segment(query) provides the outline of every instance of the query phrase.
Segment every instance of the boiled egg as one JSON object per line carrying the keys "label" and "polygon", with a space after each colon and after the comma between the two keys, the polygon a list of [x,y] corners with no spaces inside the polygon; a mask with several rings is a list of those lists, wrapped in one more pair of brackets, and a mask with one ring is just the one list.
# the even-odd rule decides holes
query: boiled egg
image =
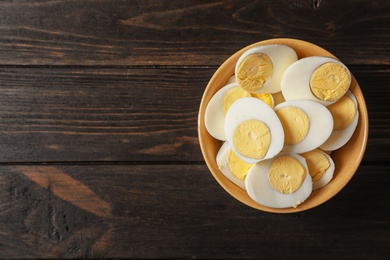
{"label": "boiled egg", "polygon": [[224,142],[217,154],[216,159],[217,164],[220,170],[225,177],[235,184],[241,188],[245,190],[245,178],[248,172],[253,165],[254,164],[249,164],[244,161],[234,153],[230,146],[228,142]]}
{"label": "boiled egg", "polygon": [[330,136],[325,143],[320,146],[321,149],[325,151],[331,151],[336,150],[345,145],[349,141],[353,134],[355,130],[358,123],[359,114],[358,109],[358,103],[355,97],[351,91],[348,91],[345,96],[335,103],[327,107],[331,113],[334,121],[334,127],[333,131]]}
{"label": "boiled egg", "polygon": [[298,60],[289,66],[284,73],[281,83],[281,90],[286,101],[300,99],[308,99],[316,101],[327,106],[339,100],[348,90],[351,84],[351,74],[347,67],[342,63],[334,58],[319,56],[310,56]]}
{"label": "boiled egg", "polygon": [[292,153],[303,153],[315,149],[324,144],[331,134],[333,130],[333,119],[329,110],[323,105],[311,100],[290,100],[292,101],[287,101],[280,104],[275,107],[275,111],[283,127],[284,133],[284,143],[283,152]]}
{"label": "boiled egg", "polygon": [[313,184],[313,190],[319,189],[323,187],[329,183],[333,177],[335,166],[333,159],[326,153],[318,149],[316,149],[299,155],[304,157],[308,167],[309,172],[312,178]]}
{"label": "boiled egg", "polygon": [[226,140],[225,129],[224,131],[225,120],[225,116],[227,111],[232,103],[238,99],[244,97],[250,97],[249,93],[243,90],[234,82],[223,87],[214,94],[207,105],[204,118],[205,126],[209,134],[216,139],[224,141]]}
{"label": "boiled egg", "polygon": [[273,109],[264,102],[256,98],[250,97],[245,97],[237,100],[232,104],[227,112],[225,120],[225,127],[226,139],[233,150],[239,157],[248,163],[252,163],[271,158],[278,154],[283,147],[284,139],[284,134],[282,125]]}
{"label": "boiled egg", "polygon": [[245,90],[252,93],[275,93],[281,91],[281,81],[285,70],[298,59],[297,55],[294,49],[288,46],[279,44],[272,44],[270,45],[256,46],[245,51],[239,58],[236,64],[235,69],[236,80],[239,86]]}
{"label": "boiled egg", "polygon": [[307,199],[310,195],[312,191],[312,181],[305,159],[297,154],[290,154],[282,153],[271,159],[264,160],[255,164],[249,171],[246,177],[245,182],[246,191],[251,198],[258,203],[265,206],[275,208],[281,208],[296,207]]}

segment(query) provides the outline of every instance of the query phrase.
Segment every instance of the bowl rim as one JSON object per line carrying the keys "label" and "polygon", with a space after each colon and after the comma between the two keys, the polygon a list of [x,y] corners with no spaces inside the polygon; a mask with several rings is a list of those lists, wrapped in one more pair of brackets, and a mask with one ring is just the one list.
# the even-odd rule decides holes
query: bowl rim
{"label": "bowl rim", "polygon": [[[355,96],[358,102],[359,122],[354,134],[345,146],[352,146],[357,153],[354,160],[349,159],[347,163],[340,161],[341,169],[346,169],[348,174],[344,174],[338,182],[336,186],[330,184],[319,190],[313,191],[307,200],[296,207],[286,208],[273,208],[264,206],[252,200],[246,192],[228,180],[217,168],[215,159],[210,157],[209,146],[205,143],[209,140],[214,139],[214,142],[222,144],[222,142],[213,138],[205,129],[204,120],[204,115],[207,104],[216,91],[223,87],[221,84],[222,80],[218,79],[219,75],[228,68],[232,73],[232,67],[236,62],[243,52],[251,48],[257,46],[271,44],[284,44],[292,47],[297,53],[299,59],[304,57],[317,55],[320,56],[326,56],[339,59],[328,51],[317,45],[307,41],[291,38],[274,38],[253,43],[237,51],[222,63],[217,69],[209,81],[203,93],[199,108],[198,117],[198,137],[202,155],[209,170],[215,179],[224,190],[237,200],[248,206],[261,211],[272,213],[293,213],[305,211],[321,205],[332,198],[344,188],[354,175],[359,167],[364,155],[367,145],[369,124],[367,106],[362,91],[354,76],[351,71],[352,81],[350,89]],[[347,159],[341,151],[346,148],[343,147],[333,153],[336,155],[343,156],[342,158]],[[232,74],[225,73],[224,78],[229,78]],[[357,140],[361,140],[359,145],[354,145]],[[318,193],[322,193],[322,197],[316,196]],[[312,203],[308,203],[311,199]]]}

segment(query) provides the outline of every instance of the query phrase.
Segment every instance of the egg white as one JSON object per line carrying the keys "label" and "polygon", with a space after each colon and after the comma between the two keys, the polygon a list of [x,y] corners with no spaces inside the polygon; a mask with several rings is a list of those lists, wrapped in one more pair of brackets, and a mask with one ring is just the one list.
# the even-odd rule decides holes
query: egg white
{"label": "egg white", "polygon": [[333,58],[321,56],[311,56],[309,57],[301,58],[289,66],[285,71],[283,77],[281,81],[281,89],[284,97],[286,101],[300,99],[307,99],[315,101],[327,106],[337,101],[325,101],[318,98],[313,94],[310,88],[310,80],[313,73],[318,67],[325,63],[332,62],[339,64],[345,68],[350,75],[351,75],[349,70],[344,64],[337,60]]}
{"label": "egg white", "polygon": [[227,155],[229,151],[231,148],[228,142],[224,142],[217,154],[216,159],[219,169],[224,176],[232,182],[241,188],[245,190],[245,181],[238,178],[233,175],[227,163]]}
{"label": "egg white", "polygon": [[307,134],[303,140],[296,144],[291,145],[289,144],[284,144],[282,151],[289,153],[302,153],[310,151],[317,148],[323,144],[328,139],[332,132],[334,123],[333,118],[329,110],[323,105],[314,101],[310,100],[292,100],[281,103],[275,107],[275,112],[284,107],[295,107],[301,109],[307,116],[309,120],[309,128]]}
{"label": "egg white", "polygon": [[[249,97],[239,99],[232,104],[227,112],[225,120],[225,127],[226,139],[235,153],[247,163],[253,163],[273,157],[280,152],[283,147],[284,141],[284,135],[283,128],[279,119],[273,109],[264,102],[256,98]],[[237,127],[243,122],[251,119],[255,119],[260,121],[267,125],[271,134],[271,142],[268,151],[263,159],[255,159],[246,157],[237,152],[233,143],[233,134]]]}
{"label": "egg white", "polygon": [[[251,168],[246,177],[245,182],[246,191],[251,198],[258,203],[265,206],[275,208],[284,208],[295,207],[305,201],[310,195],[313,189],[312,180],[305,160],[303,157],[296,154],[283,154],[283,153],[271,159],[262,161],[257,163]],[[268,173],[270,166],[274,159],[282,155],[290,155],[299,161],[306,169],[306,177],[302,184],[294,193],[286,194],[281,193],[275,190],[270,183]]]}
{"label": "egg white", "polygon": [[206,129],[210,135],[219,140],[224,141],[226,140],[225,129],[224,131],[225,119],[225,114],[223,110],[223,99],[227,91],[232,88],[238,87],[237,83],[233,82],[223,87],[214,94],[207,105],[205,112],[204,120]]}
{"label": "egg white", "polygon": [[358,103],[355,97],[351,91],[350,90],[345,94],[348,95],[356,105],[356,113],[354,118],[350,125],[343,129],[338,130],[334,130],[324,144],[323,143],[319,148],[325,151],[333,151],[338,149],[345,145],[350,139],[352,136],[357,126],[358,122],[359,115],[358,108]]}
{"label": "egg white", "polygon": [[242,54],[239,58],[236,64],[235,71],[236,78],[237,76],[237,71],[242,61],[249,55],[257,53],[263,53],[269,56],[272,62],[273,66],[273,73],[268,81],[265,82],[262,88],[253,92],[260,93],[275,93],[281,91],[281,81],[284,73],[287,68],[293,63],[298,60],[297,55],[294,49],[286,45],[278,44],[269,44],[271,45],[266,45],[254,47],[249,49]]}

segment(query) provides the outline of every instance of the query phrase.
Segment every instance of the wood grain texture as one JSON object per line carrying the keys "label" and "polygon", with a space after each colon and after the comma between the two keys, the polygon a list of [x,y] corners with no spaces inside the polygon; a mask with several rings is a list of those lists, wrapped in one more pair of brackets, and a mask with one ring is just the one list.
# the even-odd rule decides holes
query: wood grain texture
{"label": "wood grain texture", "polygon": [[[107,166],[101,165],[73,166],[49,165],[47,166],[0,166],[0,222],[0,252],[4,258],[46,257],[53,258],[80,257],[101,257],[118,258],[130,256],[137,257],[170,257],[191,258],[195,257],[274,258],[304,257],[308,255],[321,258],[331,258],[336,253],[346,259],[372,259],[385,258],[388,252],[389,213],[383,210],[389,198],[386,187],[390,184],[384,165],[362,166],[347,187],[334,198],[313,210],[290,215],[282,215],[260,212],[239,203],[222,190],[204,165],[137,165]],[[98,214],[90,210],[91,204],[97,206],[96,201],[104,201],[111,209],[111,214]],[[80,195],[77,191],[80,185],[86,186],[91,192]],[[68,188],[66,198],[58,191],[58,187]],[[50,185],[44,186],[40,183],[49,181]]]}
{"label": "wood grain texture", "polygon": [[0,101],[2,108],[0,112],[1,122],[0,131],[3,133],[0,138],[3,144],[2,161],[49,161],[61,159],[67,161],[93,161],[188,160],[200,160],[196,128],[197,124],[197,111],[205,84],[212,71],[208,70],[180,69],[78,69],[72,69],[21,68],[1,70],[2,94]]}
{"label": "wood grain texture", "polygon": [[[126,68],[79,69],[75,68],[7,68],[0,68],[0,119],[0,142],[2,146],[0,153],[0,161],[7,162],[103,161],[203,161],[197,137],[197,119],[200,100],[206,85],[216,68],[156,68],[152,69]],[[370,66],[366,67],[352,66],[351,70],[357,79],[366,98],[370,121],[369,139],[365,161],[369,162],[385,160],[390,156],[388,148],[389,120],[388,101],[390,97],[389,89],[382,87],[390,85],[390,71],[388,67]]]}
{"label": "wood grain texture", "polygon": [[310,0],[262,1],[247,0],[243,1],[195,1],[191,0],[181,1],[164,0],[159,2],[134,0],[128,1],[77,1],[0,1],[0,63],[11,65],[130,65],[218,65],[231,54],[249,44],[269,38],[282,37],[298,38],[318,44],[331,52],[348,64],[390,64],[389,51],[390,34],[389,21],[390,3],[386,1],[353,1],[314,1]]}

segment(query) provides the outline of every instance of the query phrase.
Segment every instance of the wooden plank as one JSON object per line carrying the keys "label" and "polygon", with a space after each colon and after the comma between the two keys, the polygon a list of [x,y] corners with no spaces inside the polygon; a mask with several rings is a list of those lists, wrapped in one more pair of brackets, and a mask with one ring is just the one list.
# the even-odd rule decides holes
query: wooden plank
{"label": "wooden plank", "polygon": [[348,64],[390,64],[389,49],[390,40],[389,36],[388,15],[390,8],[390,2],[365,0],[361,1],[319,1],[309,0],[275,1],[271,0],[263,1],[211,1],[179,1],[165,0],[157,2],[132,0],[88,1],[0,1],[0,64],[17,65],[196,65],[219,65],[229,56],[238,50],[250,44],[264,39],[286,37],[303,39],[324,47]]}
{"label": "wooden plank", "polygon": [[[197,134],[197,119],[200,100],[208,80],[212,75],[216,68],[162,68],[151,69],[67,68],[43,68],[39,67],[25,68],[1,67],[0,72],[0,141],[1,145],[0,162],[26,162],[93,161],[203,161],[199,146]],[[389,118],[388,103],[390,93],[387,87],[390,83],[389,67],[367,67],[353,66],[351,69],[356,76],[366,97],[370,120],[370,132],[365,161],[386,161],[389,157]]]}
{"label": "wooden plank", "polygon": [[130,257],[134,258],[161,257],[196,258],[202,257],[237,258],[288,258],[292,255],[297,258],[318,258],[375,259],[388,257],[389,231],[389,212],[382,210],[388,206],[389,165],[362,165],[349,184],[337,195],[329,201],[315,209],[290,215],[280,215],[261,212],[245,206],[228,195],[217,183],[204,165],[174,165],[87,165],[73,166],[55,165],[33,166],[0,166],[0,250],[2,258],[78,258],[82,257],[115,258]]}
{"label": "wooden plank", "polygon": [[0,74],[1,82],[0,141],[2,145],[0,161],[24,162],[29,161],[56,161],[60,158],[65,161],[93,161],[188,160],[200,160],[200,155],[197,134],[197,115],[202,93],[212,70],[172,69],[64,69],[36,68],[2,68]]}

